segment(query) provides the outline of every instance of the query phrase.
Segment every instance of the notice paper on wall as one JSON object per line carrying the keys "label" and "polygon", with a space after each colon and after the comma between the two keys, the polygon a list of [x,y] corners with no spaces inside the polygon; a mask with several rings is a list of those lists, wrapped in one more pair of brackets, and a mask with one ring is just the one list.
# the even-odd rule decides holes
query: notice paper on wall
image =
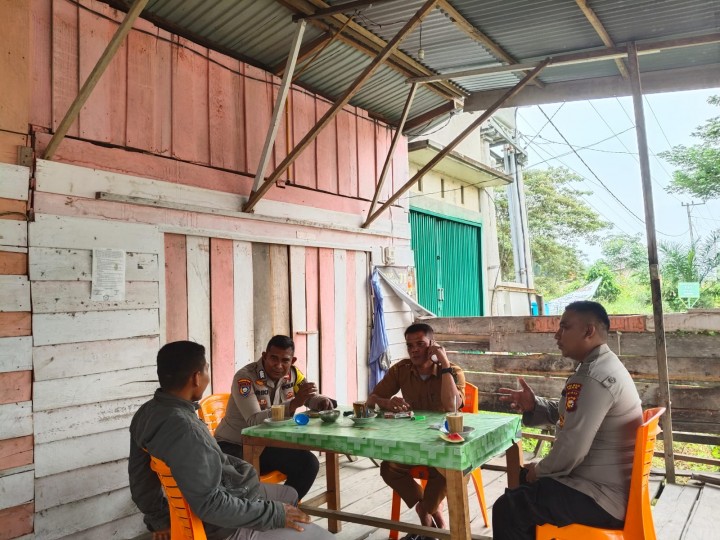
{"label": "notice paper on wall", "polygon": [[91,301],[123,301],[125,298],[125,251],[116,249],[93,249],[92,266],[92,276]]}

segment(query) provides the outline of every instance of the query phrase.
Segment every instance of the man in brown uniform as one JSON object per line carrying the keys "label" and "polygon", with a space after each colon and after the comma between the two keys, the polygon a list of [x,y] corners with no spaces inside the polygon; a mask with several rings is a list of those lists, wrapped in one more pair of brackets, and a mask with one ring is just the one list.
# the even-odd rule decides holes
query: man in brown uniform
{"label": "man in brown uniform", "polygon": [[[427,324],[419,323],[410,326],[404,331],[409,358],[401,360],[393,365],[374,389],[366,404],[371,407],[377,405],[388,411],[423,410],[449,412],[460,408],[464,401],[465,378],[461,368],[450,363],[444,349],[433,340],[433,328]],[[414,506],[423,525],[445,528],[445,522],[440,509],[447,491],[445,478],[434,468],[430,467],[429,479],[424,490],[408,473],[412,466],[385,461],[381,465],[381,475],[386,484],[396,491],[409,507]],[[400,390],[402,397],[396,395]],[[412,535],[404,538],[416,538]]]}

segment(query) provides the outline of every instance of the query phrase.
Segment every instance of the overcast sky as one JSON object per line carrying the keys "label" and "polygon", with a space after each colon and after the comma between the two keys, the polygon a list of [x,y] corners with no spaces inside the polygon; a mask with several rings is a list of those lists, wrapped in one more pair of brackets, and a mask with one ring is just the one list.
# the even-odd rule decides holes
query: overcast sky
{"label": "overcast sky", "polygon": [[[585,178],[578,188],[594,193],[585,199],[604,219],[613,223],[615,233],[645,233],[644,214],[632,100],[628,97],[548,105],[518,109],[517,118],[518,130],[526,136],[525,145],[529,142],[527,167],[566,166]],[[709,118],[720,115],[720,107],[707,104],[708,95],[720,94],[720,89],[647,95],[645,103],[645,115],[650,152],[657,155],[675,145],[690,145],[698,139],[691,137],[692,132]],[[690,241],[687,210],[681,203],[702,202],[684,195],[668,194],[664,188],[670,182],[673,166],[652,154],[650,160],[658,241],[677,241],[686,243]],[[691,208],[693,231],[696,239],[720,227],[720,199]],[[585,251],[590,262],[601,256],[599,247],[589,246]],[[563,140],[562,136],[577,149],[579,156],[575,155]],[[548,122],[542,111],[549,116],[562,135]]]}

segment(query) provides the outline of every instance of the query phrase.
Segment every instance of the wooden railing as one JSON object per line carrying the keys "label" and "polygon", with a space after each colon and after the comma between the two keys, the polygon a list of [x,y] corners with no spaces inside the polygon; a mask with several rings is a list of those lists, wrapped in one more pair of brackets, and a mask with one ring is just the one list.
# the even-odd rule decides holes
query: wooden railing
{"label": "wooden railing", "polygon": [[[433,326],[436,338],[450,351],[451,360],[465,370],[467,380],[478,387],[481,410],[508,411],[507,406],[498,401],[497,389],[501,387],[516,387],[518,376],[523,376],[539,396],[557,398],[576,364],[560,355],[553,336],[559,324],[559,317],[479,317],[475,318],[431,318],[422,320]],[[696,434],[720,434],[720,311],[700,312],[666,315],[666,332],[671,401],[673,409],[673,431]],[[652,318],[644,315],[612,316],[608,344],[619,356],[633,377],[645,408],[658,405],[658,381]]]}

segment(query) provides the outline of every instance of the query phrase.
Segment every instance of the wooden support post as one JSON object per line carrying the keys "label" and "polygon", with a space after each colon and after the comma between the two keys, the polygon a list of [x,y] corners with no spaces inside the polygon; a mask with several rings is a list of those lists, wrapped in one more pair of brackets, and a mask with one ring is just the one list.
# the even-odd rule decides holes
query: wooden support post
{"label": "wooden support post", "polygon": [[664,406],[666,410],[663,420],[663,432],[666,476],[669,483],[675,483],[671,405],[669,390],[669,379],[660,277],[658,258],[651,174],[649,163],[649,156],[645,123],[642,91],[636,43],[628,43],[628,64],[633,100],[643,192],[652,302],[655,328],[655,338],[658,369],[658,385],[660,405]]}
{"label": "wooden support post", "polygon": [[368,214],[372,214],[376,205],[389,169],[391,165],[394,152],[400,137],[402,136],[403,129],[411,107],[417,87],[415,82],[411,87],[402,113],[400,121],[396,130],[382,170]]}
{"label": "wooden support post", "polygon": [[279,126],[282,113],[285,107],[288,94],[295,68],[296,62],[306,25],[306,21],[303,20],[298,22],[288,58],[279,89],[270,124],[254,181],[253,187],[253,191],[257,190],[264,176],[265,172],[275,140]]}
{"label": "wooden support post", "polygon": [[537,66],[512,88],[510,89],[502,96],[459,135],[434,157],[375,212],[369,215],[362,227],[366,228],[387,208],[394,203],[441,160],[452,151],[455,147],[480,126],[489,118],[508,100],[514,96],[536,77],[548,63],[551,59],[546,59]]}
{"label": "wooden support post", "polygon": [[122,44],[125,38],[132,28],[135,20],[139,17],[149,0],[135,0],[125,17],[105,49],[60,123],[44,152],[43,159],[48,160],[52,158],[59,145],[78,116],[82,108]]}
{"label": "wooden support post", "polygon": [[336,101],[316,124],[294,148],[290,151],[286,157],[258,189],[253,191],[243,208],[243,212],[250,212],[278,178],[317,137],[319,133],[342,109],[360,89],[365,82],[371,77],[380,66],[397,48],[402,40],[411,33],[426,15],[433,9],[438,0],[427,0],[397,34],[378,54],[362,72],[351,85]]}

